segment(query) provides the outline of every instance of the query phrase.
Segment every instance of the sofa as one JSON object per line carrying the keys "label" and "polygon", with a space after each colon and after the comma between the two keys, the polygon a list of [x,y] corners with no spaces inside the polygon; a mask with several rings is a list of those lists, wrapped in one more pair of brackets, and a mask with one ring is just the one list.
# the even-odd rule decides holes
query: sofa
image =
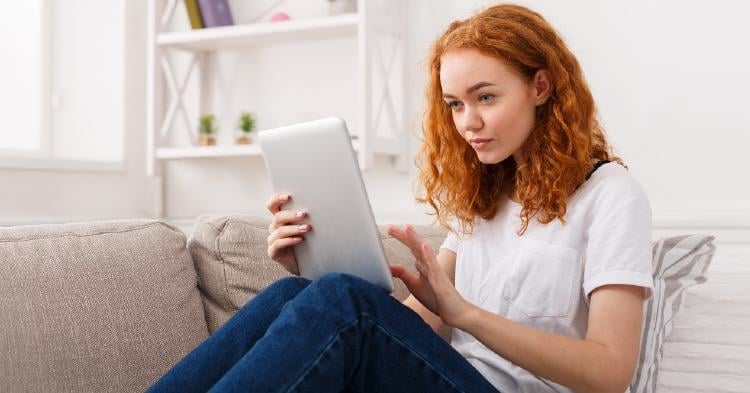
{"label": "sofa", "polygon": [[[0,227],[0,392],[124,392],[143,391],[176,362],[223,324],[231,315],[270,283],[289,274],[266,256],[268,219],[244,215],[204,215],[197,220],[193,232],[189,237],[177,227],[161,220],[128,220],[11,227]],[[662,239],[654,243],[654,261],[658,300],[649,303],[645,315],[639,371],[634,380],[633,391],[646,391],[657,375],[662,342],[683,299],[684,288],[705,281],[705,272],[715,249],[712,237],[696,235]],[[381,228],[381,237],[389,261],[403,263],[414,271],[411,253]],[[416,229],[432,249],[438,249],[445,236],[443,228],[422,225]],[[409,296],[405,286],[397,279],[394,297],[402,300]],[[450,329],[438,333],[449,340]]]}

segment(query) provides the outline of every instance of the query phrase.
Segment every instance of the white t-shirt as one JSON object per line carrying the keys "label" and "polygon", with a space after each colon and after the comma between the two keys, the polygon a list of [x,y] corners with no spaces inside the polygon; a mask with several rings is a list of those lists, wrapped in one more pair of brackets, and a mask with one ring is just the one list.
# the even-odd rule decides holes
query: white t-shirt
{"label": "white t-shirt", "polygon": [[[589,294],[598,287],[609,284],[626,284],[644,287],[647,299],[653,290],[651,244],[651,210],[647,195],[642,186],[618,163],[609,163],[601,166],[567,201],[566,225],[557,220],[542,225],[533,216],[525,235],[519,236],[521,205],[509,200],[492,220],[476,219],[473,234],[465,235],[450,232],[441,247],[457,253],[455,277],[456,289],[471,303],[513,321],[547,332],[579,338],[586,337]],[[466,332],[454,328],[451,345],[501,392],[573,392],[568,388],[538,377],[502,358]]]}

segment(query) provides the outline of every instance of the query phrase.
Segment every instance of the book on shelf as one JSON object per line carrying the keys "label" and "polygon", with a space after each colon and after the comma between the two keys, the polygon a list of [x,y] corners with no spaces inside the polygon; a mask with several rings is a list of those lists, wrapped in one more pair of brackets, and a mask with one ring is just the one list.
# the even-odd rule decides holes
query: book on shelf
{"label": "book on shelf", "polygon": [[187,10],[192,29],[200,29],[204,27],[198,3],[198,0],[184,0],[185,5]]}
{"label": "book on shelf", "polygon": [[234,24],[230,8],[229,7],[228,0],[197,0],[204,27],[209,27],[228,26]]}

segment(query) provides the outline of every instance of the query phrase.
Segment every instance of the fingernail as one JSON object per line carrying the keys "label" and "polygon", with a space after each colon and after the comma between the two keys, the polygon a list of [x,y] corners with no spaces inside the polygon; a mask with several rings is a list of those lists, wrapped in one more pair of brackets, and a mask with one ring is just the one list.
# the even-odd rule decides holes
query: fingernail
{"label": "fingernail", "polygon": [[301,217],[305,215],[305,212],[301,210],[299,211],[295,214],[297,217]]}
{"label": "fingernail", "polygon": [[306,224],[299,226],[299,230],[303,232],[307,232],[309,230],[309,226]]}
{"label": "fingernail", "polygon": [[280,199],[283,201],[287,201],[289,199],[289,195],[287,194],[283,194],[285,195],[281,195]]}

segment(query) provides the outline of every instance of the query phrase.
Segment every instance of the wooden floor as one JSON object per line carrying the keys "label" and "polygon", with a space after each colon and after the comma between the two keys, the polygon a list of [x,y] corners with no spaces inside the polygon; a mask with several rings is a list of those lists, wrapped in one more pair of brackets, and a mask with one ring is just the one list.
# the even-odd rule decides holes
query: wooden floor
{"label": "wooden floor", "polygon": [[657,383],[657,393],[725,392],[750,393],[750,245],[726,245],[718,244],[716,253],[707,273],[708,281],[689,289],[682,309],[676,317],[672,332],[665,345],[662,366]]}

